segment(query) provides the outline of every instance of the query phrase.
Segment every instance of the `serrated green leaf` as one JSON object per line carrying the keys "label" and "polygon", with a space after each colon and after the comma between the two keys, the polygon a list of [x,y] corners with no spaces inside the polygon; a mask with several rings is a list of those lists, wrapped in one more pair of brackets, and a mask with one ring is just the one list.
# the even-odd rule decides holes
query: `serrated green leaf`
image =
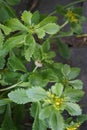
{"label": "serrated green leaf", "polygon": [[52,130],[63,130],[64,128],[64,121],[62,115],[58,112],[54,112],[50,113],[49,125],[51,129],[52,127]]}
{"label": "serrated green leaf", "polygon": [[33,118],[35,118],[37,106],[37,104],[38,103],[34,102],[31,104],[30,113]]}
{"label": "serrated green leaf", "polygon": [[17,36],[13,37],[12,37],[8,39],[7,40],[4,45],[4,50],[3,48],[4,53],[6,53],[12,49],[16,47],[18,47],[24,44],[25,35],[24,34],[22,35]]}
{"label": "serrated green leaf", "polygon": [[72,88],[78,89],[82,89],[83,87],[83,82],[80,80],[72,80],[74,81],[69,81],[70,85],[74,87]]}
{"label": "serrated green leaf", "polygon": [[15,18],[8,20],[6,23],[6,24],[10,29],[11,27],[11,30],[12,32],[21,30],[22,31],[28,31],[27,27],[20,22],[17,18]]}
{"label": "serrated green leaf", "polygon": [[71,70],[68,76],[69,80],[76,78],[79,74],[80,73],[80,69],[78,68],[71,68]]}
{"label": "serrated green leaf", "polygon": [[32,23],[37,24],[39,23],[40,17],[39,11],[35,11],[32,16],[32,20],[31,18]]}
{"label": "serrated green leaf", "polygon": [[43,76],[37,73],[33,73],[35,74],[31,74],[29,78],[29,81],[32,86],[37,86],[44,87],[48,84],[48,80],[43,78]]}
{"label": "serrated green leaf", "polygon": [[71,103],[67,102],[66,104],[66,108],[65,108],[71,116],[77,116],[82,114],[82,111],[79,105],[74,103]]}
{"label": "serrated green leaf", "polygon": [[14,55],[12,55],[8,60],[8,65],[10,65],[10,66],[13,70],[14,71],[20,70],[21,71],[26,72],[26,68],[20,59],[18,58]]}
{"label": "serrated green leaf", "polygon": [[35,41],[34,37],[30,34],[29,34],[27,35],[26,36],[25,41],[25,45],[29,46],[30,44],[34,44],[35,42]]}
{"label": "serrated green leaf", "polygon": [[68,59],[70,58],[70,52],[69,48],[67,44],[63,43],[62,42],[58,40],[58,49],[60,54],[63,58]]}
{"label": "serrated green leaf", "polygon": [[[2,82],[3,80],[2,85],[9,85],[15,84],[18,80],[20,78],[21,74],[17,72],[14,73],[13,71],[8,71],[4,72],[4,73],[2,77]],[[4,81],[4,84],[3,83]]]}
{"label": "serrated green leaf", "polygon": [[0,29],[2,29],[5,34],[6,35],[10,34],[11,30],[10,28],[2,24],[0,24]]}
{"label": "serrated green leaf", "polygon": [[29,11],[24,11],[22,14],[21,18],[24,23],[28,25],[31,25],[32,13]]}
{"label": "serrated green leaf", "polygon": [[63,91],[63,85],[60,83],[56,83],[53,87],[52,85],[51,91],[52,89],[52,93],[53,93],[60,97]]}
{"label": "serrated green leaf", "polygon": [[44,38],[45,34],[45,30],[42,28],[38,28],[40,29],[36,29],[36,31],[35,31],[38,36],[38,38],[41,38],[39,39]]}
{"label": "serrated green leaf", "polygon": [[43,29],[44,29],[46,33],[51,34],[57,34],[55,33],[59,32],[60,28],[59,25],[58,25],[54,23],[50,23],[48,24],[44,26],[43,25]]}
{"label": "serrated green leaf", "polygon": [[26,93],[26,90],[21,88],[14,91],[11,91],[8,95],[8,96],[10,99],[12,101],[18,104],[25,104],[29,102],[31,102],[31,101],[28,97]]}
{"label": "serrated green leaf", "polygon": [[68,76],[71,70],[70,66],[66,64],[64,66],[63,64],[62,70],[61,68],[62,73],[65,77]]}
{"label": "serrated green leaf", "polygon": [[30,61],[30,59],[32,56],[35,50],[36,43],[32,35],[27,35],[26,39],[25,40],[25,45],[28,45],[25,47],[25,51],[24,54],[25,52],[25,57],[27,61]]}
{"label": "serrated green leaf", "polygon": [[50,81],[57,82],[59,81],[59,77],[58,76],[54,70],[50,68],[44,68],[46,69],[42,70],[42,74],[45,78],[46,79]]}
{"label": "serrated green leaf", "polygon": [[37,44],[36,43],[33,55],[34,59],[34,61],[39,60],[40,62],[42,58],[42,54],[41,45]]}
{"label": "serrated green leaf", "polygon": [[41,109],[40,104],[38,102],[36,108],[35,113],[35,117],[34,122],[32,128],[32,130],[47,130],[47,126],[44,120],[40,120],[39,117],[39,113]]}
{"label": "serrated green leaf", "polygon": [[76,102],[80,101],[80,100],[84,94],[84,92],[82,90],[70,88],[66,88],[64,92],[64,96],[69,98],[69,100],[73,101],[71,102]]}
{"label": "serrated green leaf", "polygon": [[83,123],[83,122],[87,120],[87,114],[83,114],[77,117],[77,122]]}
{"label": "serrated green leaf", "polygon": [[51,41],[47,40],[43,42],[45,43],[42,44],[42,48],[43,52],[49,53],[48,52],[50,49],[50,42]]}
{"label": "serrated green leaf", "polygon": [[29,98],[30,100],[31,98],[32,102],[36,102],[44,99],[47,97],[47,93],[46,92],[43,88],[39,87],[33,87],[31,88],[26,91],[27,95]]}
{"label": "serrated green leaf", "polygon": [[53,108],[50,106],[48,106],[44,108],[40,111],[39,118],[39,119],[43,120],[49,118],[51,112]]}

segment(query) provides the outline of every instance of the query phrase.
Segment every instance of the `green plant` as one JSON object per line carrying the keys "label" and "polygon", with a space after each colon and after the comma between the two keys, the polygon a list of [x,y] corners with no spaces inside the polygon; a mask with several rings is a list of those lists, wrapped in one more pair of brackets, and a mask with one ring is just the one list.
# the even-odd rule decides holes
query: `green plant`
{"label": "green plant", "polygon": [[[51,44],[55,41],[58,45],[61,56],[65,58],[69,58],[70,54],[69,49],[67,45],[61,42],[61,37],[73,35],[75,32],[78,36],[81,32],[81,24],[84,19],[84,17],[79,14],[80,8],[69,7],[58,5],[56,11],[61,14],[64,18],[64,24],[60,25],[57,22],[57,17],[52,15],[46,16],[40,15],[38,11],[32,13],[28,11],[24,11],[21,17],[21,22],[18,18],[13,18],[5,22],[5,24],[0,24],[0,30],[1,28],[0,35],[0,83],[2,88],[0,90],[0,115],[1,113],[0,120],[1,126],[0,130],[13,130],[24,129],[22,122],[25,116],[26,110],[26,104],[28,104],[27,108],[29,107],[30,114],[34,119],[32,127],[33,130],[45,130],[49,128],[53,130],[78,130],[81,124],[87,119],[87,115],[83,115],[81,107],[78,103],[81,99],[84,94],[83,90],[83,84],[81,80],[76,79],[80,72],[80,69],[71,67],[68,65],[63,65],[62,63],[54,62],[54,58],[56,55],[55,51],[51,51]],[[63,29],[67,24],[71,25],[69,32],[64,32]]]}
{"label": "green plant", "polygon": [[0,0],[0,22],[4,23],[9,19],[13,17],[16,17],[16,13],[14,9],[12,7],[16,4],[17,4],[22,0]]}

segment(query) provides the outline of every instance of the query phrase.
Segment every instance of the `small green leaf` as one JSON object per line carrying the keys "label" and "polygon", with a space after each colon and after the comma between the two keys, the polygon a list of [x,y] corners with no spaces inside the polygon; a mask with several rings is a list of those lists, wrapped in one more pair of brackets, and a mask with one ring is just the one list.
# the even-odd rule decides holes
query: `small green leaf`
{"label": "small green leaf", "polygon": [[33,118],[35,118],[37,106],[37,104],[38,103],[34,102],[31,104],[30,113]]}
{"label": "small green leaf", "polygon": [[0,69],[4,69],[3,68],[5,65],[5,58],[2,56],[0,56]]}
{"label": "small green leaf", "polygon": [[69,98],[69,100],[72,100],[70,101],[75,102],[80,101],[80,100],[84,94],[84,92],[82,90],[70,88],[66,88],[64,92],[64,96]]}
{"label": "small green leaf", "polygon": [[83,87],[83,82],[80,80],[72,80],[74,81],[69,81],[70,85],[74,87],[72,88],[78,89],[82,89]]}
{"label": "small green leaf", "polygon": [[[12,71],[6,71],[5,73],[4,71],[3,78],[2,76],[4,83],[5,81],[5,85],[11,85],[16,83],[14,82],[17,82],[21,75],[20,73],[16,72],[15,73]],[[2,85],[4,85],[3,82]]]}
{"label": "small green leaf", "polygon": [[58,40],[58,49],[61,56],[66,59],[69,59],[71,55],[70,54],[70,50],[67,44],[63,43],[62,42]]}
{"label": "small green leaf", "polygon": [[78,122],[83,123],[85,121],[87,121],[87,114],[83,114],[79,116],[78,115],[77,120]]}
{"label": "small green leaf", "polygon": [[14,71],[21,70],[19,71],[26,72],[26,68],[20,59],[18,58],[14,55],[13,55],[9,58],[8,62],[8,66],[9,64],[10,66],[13,70]]}
{"label": "small green leaf", "polygon": [[25,104],[29,102],[31,102],[31,101],[28,97],[26,93],[26,90],[21,88],[14,91],[11,91],[8,95],[8,96],[10,99],[12,101],[18,104]]}
{"label": "small green leaf", "polygon": [[29,76],[29,81],[32,86],[37,86],[44,87],[48,84],[48,80],[43,78],[44,77],[40,74],[38,73],[34,73]]}
{"label": "small green leaf", "polygon": [[71,70],[69,65],[65,64],[64,66],[63,64],[62,70],[61,68],[62,73],[65,77],[68,76]]}
{"label": "small green leaf", "polygon": [[63,5],[58,4],[56,7],[56,10],[58,14],[64,15],[66,12],[66,10],[65,10]]}
{"label": "small green leaf", "polygon": [[43,88],[39,87],[33,87],[31,88],[26,91],[27,95],[29,98],[30,100],[31,98],[32,102],[36,102],[44,99],[47,97],[47,93],[46,92]]}
{"label": "small green leaf", "polygon": [[25,52],[25,57],[27,61],[30,61],[30,59],[32,56],[35,50],[36,43],[32,35],[27,35],[26,39],[25,40],[25,45],[28,45],[25,47],[25,51],[24,54]]}
{"label": "small green leaf", "polygon": [[0,29],[2,29],[5,34],[6,35],[10,34],[11,30],[10,28],[2,24],[0,24]]}
{"label": "small green leaf", "polygon": [[10,29],[11,27],[11,30],[12,32],[21,30],[22,31],[28,31],[27,27],[22,24],[17,18],[15,18],[8,20],[6,23],[6,24]]}
{"label": "small green leaf", "polygon": [[52,112],[51,114],[50,112],[49,125],[51,129],[52,127],[52,130],[63,130],[64,128],[64,121],[62,115],[58,112]]}
{"label": "small green leaf", "polygon": [[74,33],[81,34],[82,32],[82,28],[81,24],[77,23],[77,24],[72,23],[71,26],[71,28]]}
{"label": "small green leaf", "polygon": [[39,114],[41,109],[41,107],[39,103],[36,104],[35,116],[34,119],[35,117],[34,122],[32,128],[32,130],[47,130],[47,126],[45,121],[44,120],[40,120],[39,118]]}
{"label": "small green leaf", "polygon": [[48,106],[44,108],[40,111],[39,118],[39,119],[43,120],[49,118],[51,112],[53,108],[50,106]]}
{"label": "small green leaf", "polygon": [[3,50],[5,53],[16,47],[18,47],[24,44],[25,34],[24,34],[22,35],[21,35],[9,38],[10,39],[7,39],[4,45],[4,49]]}
{"label": "small green leaf", "polygon": [[38,24],[40,19],[40,15],[38,11],[35,11],[32,16],[32,20],[31,18],[32,23],[37,24]]}
{"label": "small green leaf", "polygon": [[60,83],[56,83],[53,87],[52,85],[51,91],[52,89],[52,93],[53,93],[60,97],[63,91],[63,85]]}
{"label": "small green leaf", "polygon": [[71,70],[68,76],[69,80],[76,78],[79,74],[80,73],[80,69],[78,68],[71,68]]}
{"label": "small green leaf", "polygon": [[40,44],[36,44],[35,47],[33,55],[34,59],[35,62],[37,60],[41,61],[42,57],[41,45]]}
{"label": "small green leaf", "polygon": [[42,28],[38,28],[40,29],[36,29],[36,31],[35,31],[38,36],[38,38],[41,38],[39,39],[44,38],[45,34],[45,30]]}
{"label": "small green leaf", "polygon": [[24,23],[28,25],[31,25],[32,15],[33,14],[29,11],[24,11],[22,14],[21,18]]}
{"label": "small green leaf", "polygon": [[77,116],[82,114],[82,111],[79,105],[74,103],[71,103],[67,102],[66,104],[66,108],[65,108],[71,116]]}
{"label": "small green leaf", "polygon": [[48,24],[44,26],[43,25],[43,29],[44,29],[46,33],[51,34],[57,34],[55,33],[59,32],[60,28],[59,25],[58,25],[54,23],[50,23]]}
{"label": "small green leaf", "polygon": [[42,48],[43,52],[49,53],[48,52],[50,49],[50,42],[51,41],[47,40],[43,42],[45,43],[42,44]]}

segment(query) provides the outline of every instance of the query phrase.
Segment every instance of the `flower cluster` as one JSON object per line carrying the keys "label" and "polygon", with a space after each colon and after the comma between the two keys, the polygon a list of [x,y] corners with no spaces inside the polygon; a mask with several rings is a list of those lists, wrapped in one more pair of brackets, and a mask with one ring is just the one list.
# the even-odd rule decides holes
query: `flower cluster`
{"label": "flower cluster", "polygon": [[45,100],[46,103],[52,105],[54,109],[55,108],[57,110],[61,110],[61,108],[65,101],[65,98],[56,96],[56,95],[49,93],[48,95],[48,99]]}
{"label": "flower cluster", "polygon": [[72,22],[77,23],[78,21],[77,14],[74,13],[70,10],[69,9],[66,15],[69,19],[71,23]]}

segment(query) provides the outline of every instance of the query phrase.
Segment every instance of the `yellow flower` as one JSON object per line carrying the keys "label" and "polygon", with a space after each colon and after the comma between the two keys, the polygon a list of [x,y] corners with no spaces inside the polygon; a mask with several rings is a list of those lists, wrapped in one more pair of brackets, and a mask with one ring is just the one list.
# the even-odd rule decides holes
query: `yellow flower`
{"label": "yellow flower", "polygon": [[66,128],[66,130],[78,130],[79,126],[80,128],[80,123],[78,123],[74,126],[71,126]]}
{"label": "yellow flower", "polygon": [[61,109],[61,105],[64,103],[65,99],[66,98],[61,98],[53,94],[49,93],[48,95],[48,99],[45,99],[45,103],[53,105],[53,106],[56,110],[60,110]]}
{"label": "yellow flower", "polygon": [[78,21],[77,16],[78,15],[74,13],[70,10],[69,9],[66,15],[69,19],[71,22],[77,23]]}

